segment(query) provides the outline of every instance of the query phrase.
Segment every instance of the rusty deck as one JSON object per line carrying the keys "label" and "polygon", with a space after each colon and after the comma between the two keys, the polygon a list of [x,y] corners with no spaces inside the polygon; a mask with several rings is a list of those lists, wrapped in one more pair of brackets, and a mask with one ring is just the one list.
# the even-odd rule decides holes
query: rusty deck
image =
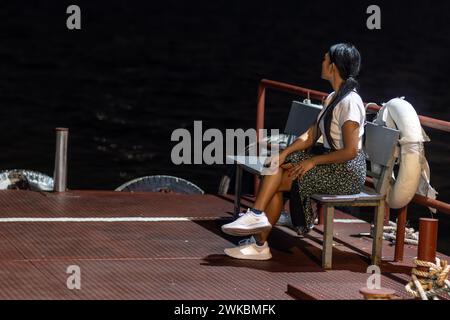
{"label": "rusty deck", "polygon": [[[232,198],[209,195],[184,195],[153,193],[125,193],[110,191],[71,191],[59,194],[12,190],[0,192],[0,299],[145,299],[198,300],[235,299],[257,300],[262,299],[280,300],[303,299],[361,299],[358,289],[366,285],[371,238],[357,236],[361,232],[369,232],[369,224],[335,222],[334,270],[324,271],[321,267],[321,250],[322,240],[321,227],[317,226],[306,238],[296,238],[276,227],[269,240],[274,258],[269,261],[243,261],[231,259],[223,254],[223,249],[236,244],[241,238],[230,237],[220,232],[220,226],[230,221],[233,209]],[[383,250],[384,261],[382,267],[383,276],[382,285],[396,290],[399,296],[405,296],[403,288],[409,277],[412,257],[416,255],[416,246],[405,246],[405,263],[392,263],[393,247],[385,242]],[[78,265],[81,271],[81,290],[69,289],[66,283],[69,276],[66,272],[69,265]],[[338,211],[336,219],[354,219]],[[448,259],[445,255],[438,254],[441,258]]]}

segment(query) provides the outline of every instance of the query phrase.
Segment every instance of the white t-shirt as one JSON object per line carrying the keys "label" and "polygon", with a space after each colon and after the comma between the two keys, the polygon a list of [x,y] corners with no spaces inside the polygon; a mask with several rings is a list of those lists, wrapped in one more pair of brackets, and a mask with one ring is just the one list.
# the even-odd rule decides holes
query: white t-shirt
{"label": "white t-shirt", "polygon": [[[343,149],[344,145],[343,141],[342,128],[343,124],[347,121],[353,121],[359,123],[359,136],[358,149],[362,149],[362,138],[364,133],[365,109],[362,99],[356,91],[352,91],[335,106],[331,123],[330,132],[332,138],[336,149]],[[324,147],[331,148],[326,137],[324,127],[324,116],[319,123],[319,127],[323,137]],[[332,92],[325,101],[325,105],[317,119],[321,116],[330,102],[335,92]]]}

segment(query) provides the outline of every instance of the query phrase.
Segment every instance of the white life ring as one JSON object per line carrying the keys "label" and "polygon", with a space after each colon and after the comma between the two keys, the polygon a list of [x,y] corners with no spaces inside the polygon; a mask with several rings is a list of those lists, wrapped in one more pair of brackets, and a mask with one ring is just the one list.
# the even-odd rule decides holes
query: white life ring
{"label": "white life ring", "polygon": [[[417,113],[411,104],[402,98],[394,98],[384,105],[379,111],[376,119],[374,122],[388,127],[398,129],[400,132],[399,146],[397,151],[400,161],[397,177],[394,177],[395,182],[388,190],[386,200],[390,208],[401,208],[407,205],[413,198],[418,188],[421,178],[422,166],[424,162],[423,141],[429,141],[427,136],[423,131]],[[375,172],[379,172],[380,168],[374,165],[371,169]]]}

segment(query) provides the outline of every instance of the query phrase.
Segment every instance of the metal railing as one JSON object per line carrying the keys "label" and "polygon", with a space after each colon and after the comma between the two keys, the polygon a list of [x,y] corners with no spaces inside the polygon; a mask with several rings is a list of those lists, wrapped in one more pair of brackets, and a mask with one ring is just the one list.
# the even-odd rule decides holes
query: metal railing
{"label": "metal railing", "polygon": [[[328,95],[327,93],[309,89],[290,84],[266,79],[262,79],[259,84],[258,90],[257,101],[256,128],[257,135],[260,130],[264,128],[265,100],[267,89],[271,89],[299,95],[312,100],[317,100],[323,102]],[[406,222],[407,206],[400,209],[397,222],[397,237],[394,261],[401,261],[403,257],[404,233],[405,235]],[[422,206],[434,208],[440,212],[450,215],[450,204],[445,202],[423,196],[416,193],[411,202]],[[450,122],[419,115],[419,119],[422,126],[446,132],[450,132]],[[377,111],[382,107],[371,103],[367,107],[368,110]],[[259,187],[259,179],[255,175],[254,185],[255,195]],[[389,209],[387,206],[387,219],[389,219]],[[320,222],[320,214],[319,216],[319,224]],[[257,141],[259,141],[259,135]]]}
{"label": "metal railing", "polygon": [[[280,82],[264,79],[259,84],[258,93],[256,123],[256,131],[258,134],[259,130],[264,128],[265,101],[266,89],[273,89],[306,97],[310,99],[322,101],[329,95],[326,93],[297,86]],[[434,208],[443,213],[450,214],[450,204],[442,201],[428,198],[418,194],[416,194],[412,200],[412,202],[428,207]],[[420,123],[425,127],[436,129],[441,131],[450,132],[450,122],[419,115]],[[374,111],[378,111],[381,107],[370,104],[367,109]]]}

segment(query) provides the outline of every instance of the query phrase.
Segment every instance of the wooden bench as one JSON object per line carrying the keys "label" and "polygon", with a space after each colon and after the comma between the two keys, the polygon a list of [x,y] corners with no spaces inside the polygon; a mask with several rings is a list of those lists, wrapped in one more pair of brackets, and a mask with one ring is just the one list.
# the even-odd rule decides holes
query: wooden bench
{"label": "wooden bench", "polygon": [[334,206],[345,206],[362,207],[364,206],[375,207],[374,227],[374,234],[372,250],[372,264],[378,265],[381,261],[383,228],[385,208],[385,200],[395,161],[395,148],[398,142],[399,136],[399,131],[368,122],[365,127],[365,143],[364,148],[370,164],[375,164],[381,167],[379,174],[367,169],[367,175],[374,178],[374,189],[366,187],[361,193],[353,195],[332,195],[316,194],[310,197],[323,206],[324,214],[324,235],[322,259],[322,265],[324,269],[332,269],[333,230]]}

